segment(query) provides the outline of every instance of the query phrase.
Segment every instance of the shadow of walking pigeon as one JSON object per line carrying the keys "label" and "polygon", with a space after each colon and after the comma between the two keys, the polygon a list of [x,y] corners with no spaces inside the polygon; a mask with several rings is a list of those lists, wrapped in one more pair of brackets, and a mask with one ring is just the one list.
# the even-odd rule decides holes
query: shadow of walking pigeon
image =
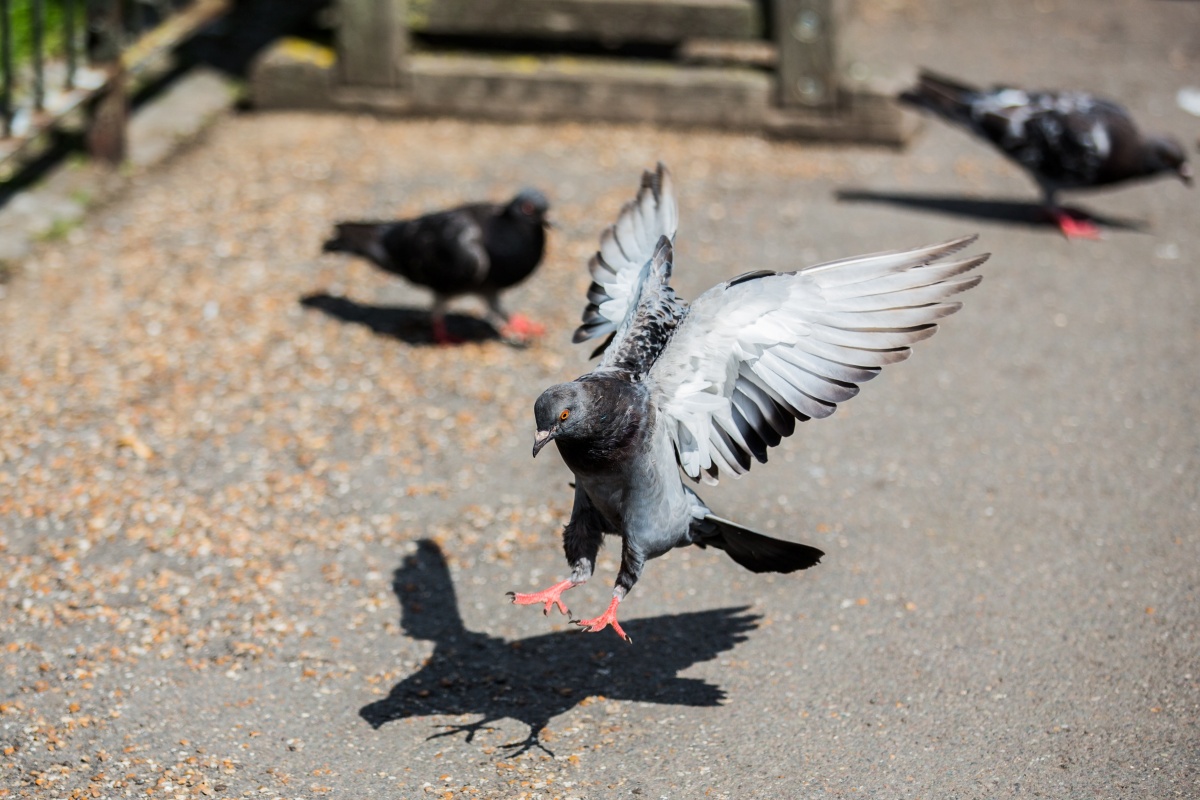
{"label": "shadow of walking pigeon", "polygon": [[[439,344],[431,329],[431,314],[428,310],[401,306],[383,306],[360,303],[350,299],[324,293],[317,293],[303,296],[299,301],[303,307],[316,309],[331,317],[346,322],[362,324],[377,334],[393,337],[412,345],[432,345]],[[459,342],[481,342],[500,338],[499,332],[485,321],[471,316],[453,313],[444,315],[443,323],[445,330]]]}
{"label": "shadow of walking pigeon", "polygon": [[[847,188],[836,190],[835,197],[838,202],[875,203],[972,219],[1003,222],[1039,228],[1047,226],[1048,219],[1045,208],[1040,204],[1027,201],[979,198],[963,195],[931,194],[907,192],[889,192]],[[1100,215],[1089,212],[1089,218],[1101,227],[1144,233],[1149,231],[1146,221]]]}
{"label": "shadow of walking pigeon", "polygon": [[712,659],[745,640],[760,618],[742,607],[661,616],[626,623],[630,631],[655,645],[647,648],[617,648],[571,630],[510,641],[466,629],[458,612],[455,592],[442,551],[435,543],[424,539],[394,574],[393,587],[401,606],[401,626],[409,637],[434,641],[434,649],[425,666],[394,686],[386,698],[362,707],[359,715],[376,729],[391,721],[416,717],[475,714],[481,719],[466,725],[452,725],[429,738],[465,733],[467,742],[492,722],[510,717],[529,726],[527,738],[504,746],[520,754],[536,747],[549,753],[539,736],[553,718],[570,710],[588,696],[699,707],[717,707],[725,697],[725,691],[701,679],[679,677],[679,672],[695,664]]}

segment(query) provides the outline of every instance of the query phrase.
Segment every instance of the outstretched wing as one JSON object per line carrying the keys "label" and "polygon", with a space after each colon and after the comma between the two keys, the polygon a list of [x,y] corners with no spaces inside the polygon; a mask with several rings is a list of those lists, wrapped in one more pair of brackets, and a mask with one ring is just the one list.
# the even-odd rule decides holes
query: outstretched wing
{"label": "outstretched wing", "polygon": [[590,260],[588,268],[594,280],[588,291],[588,304],[584,311],[581,325],[574,333],[573,341],[577,343],[615,332],[635,304],[643,269],[653,256],[660,238],[664,236],[673,242],[678,224],[678,211],[670,174],[663,164],[659,163],[654,173],[644,172],[636,198],[624,205],[615,224],[608,227],[600,236],[600,249]]}
{"label": "outstretched wing", "polygon": [[656,362],[687,312],[687,304],[678,298],[669,284],[672,267],[673,249],[670,240],[665,235],[660,237],[652,257],[641,270],[628,304],[629,308],[607,345],[597,370],[609,367],[626,372],[631,380],[640,380]]}
{"label": "outstretched wing", "polygon": [[713,288],[696,300],[649,372],[660,422],[667,427],[684,470],[691,477],[715,483],[720,473],[737,476],[749,470],[752,456],[765,463],[768,450],[794,431],[795,421],[828,416],[885,366],[908,358],[911,345],[934,334],[937,320],[957,311],[961,304],[947,299],[976,285],[982,277],[965,274],[988,258],[984,255],[938,263],[975,241],[974,236],[909,251],[871,255],[833,262],[790,273],[753,272]]}

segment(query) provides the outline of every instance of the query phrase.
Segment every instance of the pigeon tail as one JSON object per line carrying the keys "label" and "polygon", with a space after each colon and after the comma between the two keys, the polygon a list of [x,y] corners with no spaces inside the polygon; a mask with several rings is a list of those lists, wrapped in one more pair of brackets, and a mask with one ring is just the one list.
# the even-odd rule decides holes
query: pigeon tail
{"label": "pigeon tail", "polygon": [[701,537],[697,543],[703,546],[711,546],[724,551],[738,564],[755,573],[773,572],[788,573],[808,568],[817,564],[826,553],[814,547],[773,538],[751,530],[725,519],[708,514],[695,526]]}
{"label": "pigeon tail", "polygon": [[912,89],[902,92],[897,98],[902,102],[931,111],[952,121],[967,124],[971,118],[971,103],[979,97],[978,89],[922,69],[919,75],[917,85]]}
{"label": "pigeon tail", "polygon": [[369,222],[342,222],[336,224],[334,237],[327,240],[322,247],[323,252],[347,252],[367,258],[378,263],[384,256],[381,245],[381,223]]}

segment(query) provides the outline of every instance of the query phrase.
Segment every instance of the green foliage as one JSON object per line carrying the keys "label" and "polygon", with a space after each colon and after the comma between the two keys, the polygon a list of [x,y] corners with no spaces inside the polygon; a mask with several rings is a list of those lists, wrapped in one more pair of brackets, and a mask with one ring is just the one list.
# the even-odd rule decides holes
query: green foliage
{"label": "green foliage", "polygon": [[[9,18],[11,27],[14,67],[19,68],[32,60],[34,48],[34,0],[9,0]],[[65,20],[66,0],[42,0],[43,32],[42,52],[44,58],[48,60],[62,54],[65,49]],[[75,32],[78,37],[84,27],[83,4],[77,0],[73,4],[75,13]]]}

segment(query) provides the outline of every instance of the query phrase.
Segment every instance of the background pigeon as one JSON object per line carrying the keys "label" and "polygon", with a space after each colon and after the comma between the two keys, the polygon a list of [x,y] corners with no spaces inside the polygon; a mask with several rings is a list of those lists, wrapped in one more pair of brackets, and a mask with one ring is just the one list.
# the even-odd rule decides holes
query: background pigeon
{"label": "background pigeon", "polygon": [[1116,103],[1082,92],[1027,91],[1005,87],[980,90],[922,70],[916,87],[899,95],[901,101],[929,110],[976,133],[1029,172],[1041,187],[1048,212],[1066,237],[1098,238],[1099,230],[1086,216],[1057,206],[1056,197],[1058,190],[1092,188],[1170,172],[1190,186],[1193,176],[1181,143],[1167,136],[1142,136],[1127,111]]}
{"label": "background pigeon", "polygon": [[936,321],[960,308],[946,299],[979,283],[980,277],[965,274],[986,259],[986,255],[941,262],[975,240],[971,237],[905,252],[880,254],[838,261],[790,273],[750,272],[713,287],[689,306],[669,286],[677,211],[669,175],[660,163],[656,174],[645,173],[637,199],[623,208],[616,223],[605,231],[590,267],[594,282],[577,340],[612,334],[599,366],[584,377],[548,388],[536,401],[534,456],[552,440],[576,478],[574,508],[562,537],[571,575],[543,592],[510,595],[515,603],[554,605],[567,614],[560,594],[590,578],[605,532],[622,537],[622,557],[612,601],[603,615],[577,624],[596,632],[609,625],[627,639],[616,618],[617,606],[638,579],[645,561],[684,545],[719,548],[750,571],[788,573],[815,565],[823,554],[820,549],[764,536],[713,514],[696,493],[681,480],[676,461],[689,477],[715,483],[720,474],[737,476],[749,470],[752,457],[765,463],[768,450],[794,431],[795,421],[826,417],[887,365],[907,359],[910,345],[935,333]]}
{"label": "background pigeon", "polygon": [[488,304],[488,320],[508,341],[521,342],[545,332],[543,327],[518,314],[508,315],[500,305],[499,292],[522,281],[535,270],[544,254],[547,200],[541,192],[526,188],[506,204],[476,203],[407,220],[387,222],[337,222],[335,236],[324,243],[324,252],[349,252],[363,257],[385,270],[434,291],[434,304],[431,312],[434,337],[440,343],[456,342],[446,331],[445,314],[449,300],[460,294],[480,295]]}

